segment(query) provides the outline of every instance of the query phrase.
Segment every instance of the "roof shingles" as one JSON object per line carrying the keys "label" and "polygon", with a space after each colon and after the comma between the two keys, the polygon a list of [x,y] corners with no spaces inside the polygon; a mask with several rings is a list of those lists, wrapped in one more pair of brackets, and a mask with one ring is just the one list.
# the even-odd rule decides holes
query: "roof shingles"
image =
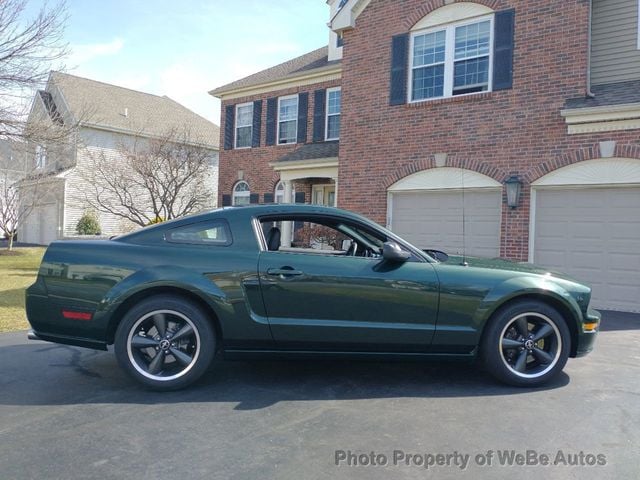
{"label": "roof shingles", "polygon": [[303,74],[330,68],[341,64],[340,60],[328,61],[328,48],[327,46],[318,49],[275,66],[217,88],[208,93],[215,96],[239,89],[243,89],[297,77]]}
{"label": "roof shingles", "polygon": [[213,148],[218,148],[220,133],[219,127],[166,96],[159,96],[129,89],[60,72],[52,72],[50,81],[61,91],[67,107],[75,118],[87,126],[93,126],[120,131],[130,132],[136,135],[144,135],[162,137],[172,132],[187,133],[191,142],[200,144]]}
{"label": "roof shingles", "polygon": [[627,104],[640,103],[640,80],[593,86],[592,91],[595,98],[583,97],[566,100],[565,109],[574,109],[594,107],[620,105]]}

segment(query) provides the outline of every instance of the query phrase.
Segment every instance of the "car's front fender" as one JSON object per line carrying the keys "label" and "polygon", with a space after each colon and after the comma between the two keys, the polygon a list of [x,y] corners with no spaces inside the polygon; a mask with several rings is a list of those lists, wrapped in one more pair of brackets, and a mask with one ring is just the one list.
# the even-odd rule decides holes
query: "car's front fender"
{"label": "car's front fender", "polygon": [[484,326],[494,313],[504,305],[520,298],[533,297],[543,300],[547,299],[554,305],[560,305],[565,312],[569,314],[571,318],[567,318],[567,322],[574,322],[569,327],[579,327],[582,317],[581,309],[576,300],[569,292],[555,281],[553,277],[535,276],[520,276],[510,278],[494,286],[487,294],[476,312],[474,320],[474,324]]}

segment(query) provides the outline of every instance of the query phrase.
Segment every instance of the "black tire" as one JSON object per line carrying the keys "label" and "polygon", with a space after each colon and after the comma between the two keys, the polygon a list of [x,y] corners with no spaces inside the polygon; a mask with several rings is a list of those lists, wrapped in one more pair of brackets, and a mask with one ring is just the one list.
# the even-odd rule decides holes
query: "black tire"
{"label": "black tire", "polygon": [[564,318],[556,309],[540,301],[524,300],[512,303],[498,310],[487,323],[481,346],[481,357],[487,371],[499,380],[512,386],[533,387],[543,385],[562,371],[569,356],[571,339],[569,330]]}
{"label": "black tire", "polygon": [[204,374],[212,362],[215,353],[216,341],[214,330],[207,315],[195,304],[178,296],[155,296],[142,301],[127,312],[118,327],[115,337],[115,352],[117,360],[123,369],[138,382],[154,390],[169,391],[183,388],[191,384]]}

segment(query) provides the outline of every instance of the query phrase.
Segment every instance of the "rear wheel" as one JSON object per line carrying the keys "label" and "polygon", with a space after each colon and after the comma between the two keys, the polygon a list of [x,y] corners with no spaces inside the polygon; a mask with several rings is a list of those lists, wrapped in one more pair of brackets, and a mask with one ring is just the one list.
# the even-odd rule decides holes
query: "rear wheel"
{"label": "rear wheel", "polygon": [[173,296],[156,296],[143,301],[131,309],[122,319],[115,336],[115,351],[117,359],[123,369],[139,382],[155,390],[176,390],[187,386],[199,378],[207,369],[211,363],[215,352],[215,334],[206,314],[196,305],[182,298]]}
{"label": "rear wheel", "polygon": [[487,325],[481,348],[484,363],[488,371],[496,378],[511,385],[532,387],[542,385],[560,372],[564,367],[568,358],[570,349],[570,332],[564,319],[558,311],[543,302],[535,301],[522,301],[511,304],[497,312]]}

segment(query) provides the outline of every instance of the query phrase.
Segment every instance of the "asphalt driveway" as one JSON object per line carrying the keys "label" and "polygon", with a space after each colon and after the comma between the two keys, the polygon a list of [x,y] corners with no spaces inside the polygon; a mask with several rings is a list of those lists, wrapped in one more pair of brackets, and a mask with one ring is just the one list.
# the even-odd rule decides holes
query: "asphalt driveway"
{"label": "asphalt driveway", "polygon": [[[640,316],[606,312],[596,351],[584,359],[570,360],[565,373],[545,389],[529,390],[504,387],[470,365],[452,364],[329,362],[220,361],[193,389],[165,394],[143,391],[119,370],[113,354],[26,340],[25,333],[0,335],[0,479],[42,478],[53,479],[96,478],[310,479],[321,478],[454,478],[637,479],[640,471]],[[545,454],[551,464],[542,466]]]}

